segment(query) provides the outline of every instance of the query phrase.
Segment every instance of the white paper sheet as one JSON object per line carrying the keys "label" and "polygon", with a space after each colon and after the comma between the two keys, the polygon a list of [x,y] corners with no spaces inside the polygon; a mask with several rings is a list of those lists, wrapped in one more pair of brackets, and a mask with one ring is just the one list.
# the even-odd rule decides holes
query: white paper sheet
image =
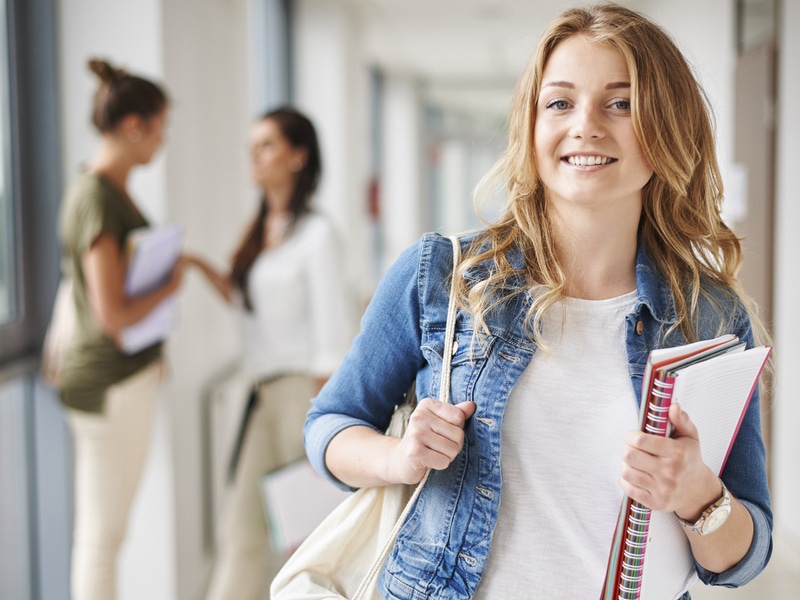
{"label": "white paper sheet", "polygon": [[[180,225],[165,225],[157,227],[135,230],[128,236],[129,262],[125,283],[125,292],[130,298],[150,293],[167,282],[172,271],[181,254],[184,234],[184,228]],[[178,318],[178,300],[173,296],[166,299],[140,321],[122,330],[120,337],[122,350],[130,355],[166,338],[176,325]]]}
{"label": "white paper sheet", "polygon": [[317,473],[306,459],[304,459],[264,476],[261,488],[267,520],[269,524],[272,543],[276,551],[283,554],[291,553],[331,511],[351,494],[337,488]]}

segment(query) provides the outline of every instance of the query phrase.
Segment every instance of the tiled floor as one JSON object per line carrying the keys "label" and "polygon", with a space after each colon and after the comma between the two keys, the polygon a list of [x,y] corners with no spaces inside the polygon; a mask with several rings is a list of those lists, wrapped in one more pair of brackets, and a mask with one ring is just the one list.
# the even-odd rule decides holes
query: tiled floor
{"label": "tiled floor", "polygon": [[796,549],[791,548],[776,534],[774,541],[775,545],[773,557],[764,571],[754,580],[743,588],[733,589],[706,586],[699,584],[691,589],[692,600],[800,600],[800,552]]}

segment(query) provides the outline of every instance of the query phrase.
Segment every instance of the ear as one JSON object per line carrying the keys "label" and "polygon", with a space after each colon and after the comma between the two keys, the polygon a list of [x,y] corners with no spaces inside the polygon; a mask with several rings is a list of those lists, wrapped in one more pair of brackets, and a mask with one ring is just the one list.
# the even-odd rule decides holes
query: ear
{"label": "ear", "polygon": [[131,113],[122,118],[119,127],[119,131],[126,140],[134,144],[138,143],[142,138],[145,132],[145,121],[139,114]]}
{"label": "ear", "polygon": [[292,158],[290,162],[290,168],[292,172],[297,173],[301,171],[305,166],[307,162],[308,156],[308,150],[305,148],[298,148],[294,149]]}

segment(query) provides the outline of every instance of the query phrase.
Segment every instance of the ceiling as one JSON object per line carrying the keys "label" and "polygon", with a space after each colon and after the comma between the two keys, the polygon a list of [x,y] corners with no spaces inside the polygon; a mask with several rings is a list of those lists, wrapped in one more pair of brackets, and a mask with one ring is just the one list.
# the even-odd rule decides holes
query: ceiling
{"label": "ceiling", "polygon": [[[365,52],[371,61],[386,71],[411,74],[426,82],[449,86],[480,85],[488,87],[514,85],[546,24],[568,7],[592,4],[602,0],[341,0],[353,7],[360,21]],[[744,43],[771,35],[774,24],[775,0],[740,0]],[[643,13],[664,11],[670,0],[615,0]]]}
{"label": "ceiling", "polygon": [[541,2],[518,0],[352,0],[358,7],[364,34],[365,50],[374,62],[389,70],[418,75],[422,80],[458,83],[481,81],[506,83],[517,78],[545,22],[542,16]]}
{"label": "ceiling", "polygon": [[[494,118],[506,114],[513,87],[547,23],[567,7],[577,5],[575,0],[401,0],[345,0],[353,6],[359,19],[364,51],[369,61],[385,72],[413,76],[419,80],[428,99],[436,104],[461,112],[480,114]],[[622,4],[642,7],[648,0],[622,0]]]}

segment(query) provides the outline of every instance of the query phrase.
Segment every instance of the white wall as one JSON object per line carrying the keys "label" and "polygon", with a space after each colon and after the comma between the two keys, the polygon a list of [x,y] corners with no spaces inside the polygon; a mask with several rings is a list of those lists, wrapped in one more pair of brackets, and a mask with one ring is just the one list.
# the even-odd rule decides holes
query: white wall
{"label": "white wall", "polygon": [[800,170],[796,167],[800,159],[800,150],[796,140],[800,127],[800,115],[797,110],[797,101],[800,96],[800,40],[796,34],[800,23],[800,2],[779,2],[782,9],[779,24],[780,51],[778,56],[779,70],[778,76],[779,88],[777,119],[777,152],[775,268],[775,337],[777,376],[773,423],[773,499],[777,526],[796,551],[800,552],[800,516],[796,509],[800,483],[796,461],[800,453],[800,438],[796,431],[800,418],[797,386],[793,379],[800,363],[800,347],[795,340],[800,336],[800,314],[797,309],[800,290],[798,275],[797,257],[800,253],[800,205],[797,200],[800,189]]}

